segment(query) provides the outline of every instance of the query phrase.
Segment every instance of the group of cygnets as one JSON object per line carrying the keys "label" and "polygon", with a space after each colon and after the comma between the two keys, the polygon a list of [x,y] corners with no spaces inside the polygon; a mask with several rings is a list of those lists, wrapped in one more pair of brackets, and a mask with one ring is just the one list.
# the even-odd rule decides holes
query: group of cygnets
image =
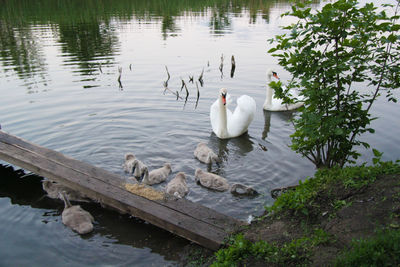
{"label": "group of cygnets", "polygon": [[[80,207],[80,205],[71,205],[70,201],[88,202],[90,199],[78,191],[73,190],[61,184],[45,179],[42,183],[43,188],[47,193],[50,198],[58,198],[64,200],[64,209],[62,213],[62,222],[71,229],[80,234],[85,234],[93,231],[93,224],[94,220],[91,214]],[[129,153],[125,155],[125,161],[123,165],[123,170],[133,176],[128,178],[131,182],[138,183],[138,179],[142,178],[141,183],[149,186],[165,182],[172,171],[171,163],[165,163],[163,167],[153,170],[149,172],[148,167],[141,161],[137,159],[133,153]],[[197,168],[195,171],[195,181],[204,187],[217,191],[226,191],[230,189],[231,193],[237,195],[257,195],[256,191],[250,187],[240,184],[229,185],[227,179],[218,175]],[[184,172],[178,172],[172,180],[170,180],[165,188],[165,192],[177,198],[183,198],[188,194],[189,190]],[[207,164],[220,163],[221,161],[217,155],[204,143],[199,143],[194,151],[194,155],[199,161]]]}
{"label": "group of cygnets", "polygon": [[[141,184],[151,185],[158,184],[166,181],[172,170],[170,163],[165,163],[163,167],[153,170],[149,172],[147,166],[141,161],[137,159],[133,153],[127,153],[125,156],[125,161],[123,165],[124,171],[134,176],[129,178],[129,179],[135,183],[142,178]],[[240,184],[235,184],[231,186],[225,178],[210,172],[204,171],[198,167],[195,171],[195,181],[204,187],[217,191],[226,191],[230,189],[232,194],[241,195],[257,195],[256,191],[250,187]],[[165,188],[165,192],[178,198],[182,198],[186,196],[189,191],[187,184],[185,172],[178,172],[174,178],[169,182]],[[194,151],[194,155],[200,162],[208,164],[219,163],[221,162],[217,154],[212,151],[204,142],[199,143]]]}
{"label": "group of cygnets", "polygon": [[[163,167],[153,170],[149,172],[147,166],[141,161],[137,159],[133,153],[129,153],[125,155],[125,161],[123,165],[124,171],[134,176],[128,178],[135,183],[137,183],[138,179],[142,178],[141,184],[151,185],[158,184],[163,182],[167,180],[168,176],[172,172],[171,163],[165,163]],[[169,194],[173,195],[178,198],[183,198],[189,191],[186,181],[186,177],[183,172],[179,172],[166,186],[165,191]]]}

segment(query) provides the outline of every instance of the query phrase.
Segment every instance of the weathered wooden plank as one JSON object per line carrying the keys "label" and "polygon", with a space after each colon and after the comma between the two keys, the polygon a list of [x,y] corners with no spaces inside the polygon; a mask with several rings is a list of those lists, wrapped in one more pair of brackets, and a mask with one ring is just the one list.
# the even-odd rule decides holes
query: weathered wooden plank
{"label": "weathered wooden plank", "polygon": [[210,209],[187,200],[169,201],[154,201],[138,196],[126,191],[123,187],[121,178],[117,175],[65,156],[60,153],[28,142],[0,131],[0,158],[11,163],[53,180],[58,181],[76,190],[80,190],[91,198],[125,213],[141,218],[155,225],[195,242],[212,249],[217,249],[229,232],[242,223],[239,221]]}
{"label": "weathered wooden plank", "polygon": [[[208,224],[193,220],[192,218],[176,211],[163,208],[154,202],[130,193],[121,188],[97,181],[86,175],[69,168],[65,168],[57,163],[48,164],[46,159],[37,154],[29,153],[13,146],[0,143],[0,151],[7,151],[13,156],[11,162],[17,165],[32,171],[40,175],[67,185],[74,189],[80,190],[93,199],[124,212],[126,212],[143,219],[151,223],[198,243],[200,243],[206,246],[216,248],[217,244],[222,242],[225,234],[224,232]],[[69,179],[61,178],[63,177],[70,177]],[[30,162],[34,162],[33,166]]]}
{"label": "weathered wooden plank", "polygon": [[[43,155],[51,161],[56,162],[70,168],[84,172],[89,176],[119,187],[124,188],[122,184],[122,179],[117,175],[100,168],[95,167],[87,163],[70,158],[58,152],[28,142],[19,138],[0,131],[0,140],[5,143],[12,144],[23,147],[32,152]],[[178,200],[164,201],[159,204],[189,215],[196,219],[213,225],[226,231],[232,231],[240,225],[245,223],[228,216],[217,212],[211,209],[184,199]]]}

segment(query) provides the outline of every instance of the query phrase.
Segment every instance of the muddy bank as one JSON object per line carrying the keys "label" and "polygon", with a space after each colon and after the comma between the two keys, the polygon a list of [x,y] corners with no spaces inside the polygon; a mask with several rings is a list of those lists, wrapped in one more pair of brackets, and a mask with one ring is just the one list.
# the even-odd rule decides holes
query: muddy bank
{"label": "muddy bank", "polygon": [[309,264],[313,266],[328,266],[333,263],[339,253],[348,248],[353,239],[367,238],[374,235],[377,229],[388,228],[398,229],[400,225],[400,175],[384,175],[379,177],[376,181],[368,185],[358,189],[349,189],[344,187],[344,185],[339,183],[334,186],[330,186],[323,191],[318,192],[317,200],[313,205],[312,212],[307,216],[291,214],[290,211],[279,217],[267,217],[255,222],[247,229],[243,230],[244,236],[252,242],[262,240],[282,245],[294,239],[306,236],[314,229],[322,229],[329,235],[329,241],[314,248]]}
{"label": "muddy bank", "polygon": [[[332,182],[318,189],[312,199],[306,204],[307,214],[290,209],[284,210],[274,214],[266,212],[264,216],[258,218],[249,226],[245,227],[236,233],[242,235],[246,241],[251,241],[243,246],[248,248],[239,249],[235,248],[232,259],[236,258],[238,266],[279,266],[280,264],[264,257],[259,257],[253,252],[251,253],[249,248],[259,241],[264,241],[277,247],[283,247],[287,248],[299,240],[307,240],[304,250],[297,250],[292,259],[284,260],[286,266],[308,265],[313,266],[330,266],[334,264],[337,256],[350,248],[352,240],[371,237],[375,235],[377,230],[384,229],[400,229],[400,174],[384,174],[378,176],[365,185],[357,187],[349,187],[342,181]],[[181,265],[208,266],[216,260],[215,254],[207,250],[191,247],[185,257]],[[314,235],[315,231],[324,232],[324,240],[313,241],[307,242],[308,238]],[[233,241],[232,246],[238,246],[238,241]]]}

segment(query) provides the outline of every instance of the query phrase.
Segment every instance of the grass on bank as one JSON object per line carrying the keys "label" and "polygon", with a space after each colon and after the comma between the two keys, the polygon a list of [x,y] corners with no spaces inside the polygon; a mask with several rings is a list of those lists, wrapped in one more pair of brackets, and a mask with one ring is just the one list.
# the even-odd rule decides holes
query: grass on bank
{"label": "grass on bank", "polygon": [[[305,217],[317,207],[316,198],[319,192],[341,184],[346,188],[360,188],[374,182],[379,175],[400,174],[400,160],[394,163],[377,161],[373,166],[360,165],[341,168],[323,169],[317,171],[314,177],[299,183],[295,190],[286,192],[279,197],[272,206],[266,208],[274,217],[286,212]],[[313,248],[319,244],[331,242],[329,235],[321,229],[316,228],[310,236],[294,240],[280,246],[262,241],[253,243],[245,239],[243,235],[239,234],[231,238],[227,243],[228,247],[220,250],[215,254],[215,260],[211,266],[236,266],[240,263],[246,265],[249,259],[256,259],[274,266],[294,265],[299,266],[309,266]],[[352,249],[338,257],[336,264],[338,266],[392,266],[400,263],[400,230],[391,230],[378,232],[373,238],[352,242]],[[346,204],[338,203],[337,199],[332,199],[332,206],[339,206]]]}
{"label": "grass on bank", "polygon": [[309,237],[304,237],[290,241],[282,246],[278,246],[275,244],[270,244],[264,241],[260,241],[253,243],[245,239],[242,234],[239,234],[234,237],[228,242],[229,246],[228,248],[219,250],[216,254],[216,260],[211,266],[217,267],[222,266],[237,266],[239,262],[245,265],[248,258],[252,258],[279,266],[295,265],[297,266],[306,265],[309,261],[310,255],[312,248],[320,244],[329,242],[329,235],[321,229],[315,229],[313,234]]}
{"label": "grass on bank", "polygon": [[[394,163],[390,161],[388,162],[383,162],[379,161],[377,164],[370,166],[363,164],[359,166],[352,166],[341,168],[322,169],[318,170],[313,178],[309,178],[304,181],[300,181],[295,190],[289,191],[279,197],[271,207],[266,207],[268,212],[278,213],[286,211],[290,211],[297,215],[302,214],[308,216],[312,208],[316,208],[315,203],[316,198],[319,192],[326,190],[336,185],[341,184],[346,188],[360,188],[374,182],[379,175],[390,174],[400,174],[400,162],[399,160]],[[336,201],[333,206],[341,205]]]}
{"label": "grass on bank", "polygon": [[352,242],[352,249],[339,256],[335,265],[339,267],[356,266],[398,266],[400,262],[400,230],[387,230],[385,231],[380,231],[372,238],[357,240]]}

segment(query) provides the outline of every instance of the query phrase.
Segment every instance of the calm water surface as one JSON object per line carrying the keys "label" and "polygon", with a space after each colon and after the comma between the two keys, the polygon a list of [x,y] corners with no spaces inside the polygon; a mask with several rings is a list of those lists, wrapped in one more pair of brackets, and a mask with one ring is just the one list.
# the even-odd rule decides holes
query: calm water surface
{"label": "calm water surface", "polygon": [[[261,110],[265,95],[265,71],[274,66],[284,80],[290,78],[266,52],[269,48],[268,39],[281,32],[279,26],[289,23],[290,19],[281,19],[280,14],[291,7],[284,1],[220,1],[126,1],[56,1],[42,0],[5,2],[0,10],[0,123],[4,131],[118,174],[125,179],[121,166],[125,152],[132,152],[152,169],[162,166],[164,162],[171,161],[173,170],[170,179],[181,170],[187,174],[190,191],[188,199],[245,221],[249,215],[261,215],[264,206],[273,203],[269,193],[272,188],[295,184],[314,173],[313,165],[289,149],[290,138],[293,128],[289,121],[296,113],[272,113]],[[40,178],[30,175],[21,177],[3,168],[0,195],[0,227],[0,265],[97,265],[141,265],[146,266],[175,265],[183,248],[189,242],[139,220],[104,210],[94,205],[85,206],[96,218],[95,232],[82,238],[62,225],[60,215],[63,207],[61,203],[42,198]],[[247,135],[229,140],[219,140],[212,132],[209,120],[209,107],[215,101],[220,87],[226,87],[234,98],[246,93],[256,100],[258,111]],[[242,183],[252,186],[262,194],[253,199],[234,197],[228,192],[222,193],[210,191],[196,185],[194,181],[194,169],[207,167],[193,158],[193,152],[198,142],[205,142],[224,159],[219,167],[213,166],[211,171],[227,178],[230,183]],[[376,133],[364,137],[372,146],[385,153],[383,159],[388,160],[398,159],[400,132],[398,125],[399,106],[380,99],[372,112],[380,118],[373,123]],[[236,69],[232,77],[230,62],[232,54],[236,60]],[[200,96],[197,104],[196,83],[189,83],[189,76],[193,76],[198,85]],[[185,88],[181,91],[182,79],[187,83],[189,94],[186,100]],[[365,154],[361,161],[371,160],[371,152],[362,150]],[[163,85],[167,78],[166,65],[170,75],[166,92]],[[203,71],[204,85],[196,81]],[[224,66],[220,72],[221,58]],[[177,90],[181,98],[175,96]]]}

